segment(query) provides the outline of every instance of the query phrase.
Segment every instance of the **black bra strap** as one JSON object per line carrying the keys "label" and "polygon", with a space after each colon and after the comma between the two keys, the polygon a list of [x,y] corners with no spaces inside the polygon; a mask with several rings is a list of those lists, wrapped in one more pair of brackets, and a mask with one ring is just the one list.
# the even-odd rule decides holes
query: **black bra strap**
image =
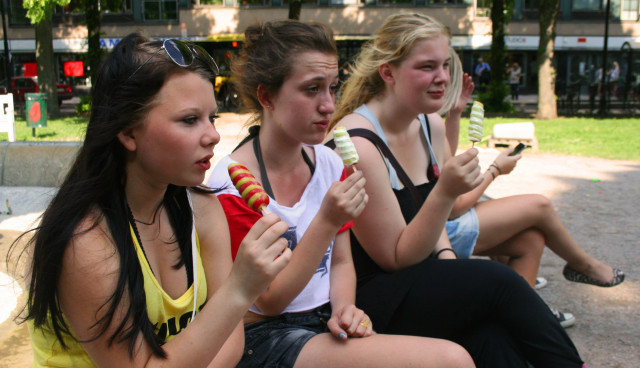
{"label": "black bra strap", "polygon": [[[381,154],[382,156],[387,158],[392,166],[396,171],[398,178],[409,191],[414,199],[415,203],[419,204],[423,202],[423,199],[419,192],[391,151],[384,141],[376,134],[370,130],[362,128],[356,128],[348,130],[349,136],[356,136],[364,138],[368,140],[374,144]],[[335,142],[333,139],[324,144],[331,149],[335,149]]]}
{"label": "black bra strap", "polygon": [[267,175],[265,166],[263,160],[259,140],[257,135],[253,140],[253,149],[260,168],[260,173],[262,181],[262,185],[267,193],[271,198],[275,198]]}
{"label": "black bra strap", "polygon": [[[439,169],[435,163],[435,157],[431,157],[431,150],[429,150],[430,159],[431,163],[429,166],[427,170],[427,178],[431,181],[437,180],[439,177]],[[431,140],[431,133],[429,121],[428,117],[426,114],[422,114],[425,120],[425,124],[427,129],[428,139],[430,143]]]}
{"label": "black bra strap", "polygon": [[[262,185],[266,192],[270,197],[275,199],[267,174],[261,152],[259,137],[256,130],[255,136],[253,140],[253,149],[260,169],[260,173],[262,180]],[[313,176],[315,171],[315,166],[314,164],[303,148],[301,149],[302,155],[305,162],[310,168],[311,176]],[[250,136],[244,139],[243,142],[245,142],[252,136],[250,131]],[[242,143],[238,145],[238,147],[243,144]]]}

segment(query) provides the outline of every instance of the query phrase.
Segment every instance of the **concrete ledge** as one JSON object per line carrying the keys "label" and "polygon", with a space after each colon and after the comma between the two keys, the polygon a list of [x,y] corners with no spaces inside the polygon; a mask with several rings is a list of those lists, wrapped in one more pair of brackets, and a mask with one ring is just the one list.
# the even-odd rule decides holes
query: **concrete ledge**
{"label": "concrete ledge", "polygon": [[78,150],[81,146],[82,142],[0,142],[0,186],[24,186],[57,187],[62,183]]}

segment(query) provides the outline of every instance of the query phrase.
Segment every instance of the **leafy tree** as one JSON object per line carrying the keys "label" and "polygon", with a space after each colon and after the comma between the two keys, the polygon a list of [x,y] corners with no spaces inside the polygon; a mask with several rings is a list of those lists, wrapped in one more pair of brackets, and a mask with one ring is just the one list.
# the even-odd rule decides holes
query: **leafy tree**
{"label": "leafy tree", "polygon": [[513,0],[492,0],[491,5],[492,35],[491,53],[490,57],[491,75],[488,91],[480,94],[479,98],[485,106],[486,111],[495,112],[509,112],[513,111],[513,105],[505,99],[509,94],[509,88],[504,82],[504,77],[506,73],[506,63],[507,59],[505,39],[506,33],[505,29],[513,13]]}
{"label": "leafy tree", "polygon": [[53,7],[55,4],[63,6],[68,4],[69,0],[24,0],[23,5],[27,12],[27,16],[35,26],[36,48],[36,59],[38,71],[38,81],[41,91],[47,94],[47,102],[48,112],[51,116],[55,116],[59,115],[59,109],[57,91],[56,87],[57,79],[55,68],[55,61],[53,49],[53,45],[52,24],[51,19]]}
{"label": "leafy tree", "polygon": [[96,78],[94,73],[97,69],[105,53],[100,46],[100,41],[101,15],[100,8],[101,10],[100,0],[84,0],[84,4],[86,17],[87,34],[88,42],[88,51],[86,57],[89,73],[91,80],[93,86]]}
{"label": "leafy tree", "polygon": [[557,104],[555,90],[555,82],[556,74],[552,64],[554,53],[554,49],[556,22],[559,9],[559,0],[540,0],[539,7],[539,27],[540,36],[539,45],[537,53],[538,79],[538,104],[536,116],[539,119],[553,119],[557,118]]}
{"label": "leafy tree", "polygon": [[122,9],[124,0],[70,0],[68,7],[70,11],[85,15],[83,23],[87,28],[87,40],[88,50],[85,56],[85,62],[88,72],[87,74],[91,79],[93,85],[95,81],[95,72],[98,68],[102,60],[106,54],[106,51],[100,47],[101,28],[102,16],[102,11],[108,11],[117,12]]}

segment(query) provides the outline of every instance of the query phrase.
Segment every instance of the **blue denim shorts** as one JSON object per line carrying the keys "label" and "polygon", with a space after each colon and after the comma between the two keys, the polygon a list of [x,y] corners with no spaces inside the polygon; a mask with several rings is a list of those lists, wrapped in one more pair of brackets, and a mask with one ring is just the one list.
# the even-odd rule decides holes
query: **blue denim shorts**
{"label": "blue denim shorts", "polygon": [[243,356],[237,368],[259,367],[288,368],[293,367],[296,360],[304,345],[313,337],[319,334],[329,332],[327,323],[331,316],[331,309],[328,303],[306,313],[287,313],[245,325],[245,346]]}
{"label": "blue denim shorts", "polygon": [[472,207],[471,209],[459,217],[455,219],[447,221],[446,228],[452,247],[459,259],[466,259],[471,257],[479,234],[479,224],[475,208]]}

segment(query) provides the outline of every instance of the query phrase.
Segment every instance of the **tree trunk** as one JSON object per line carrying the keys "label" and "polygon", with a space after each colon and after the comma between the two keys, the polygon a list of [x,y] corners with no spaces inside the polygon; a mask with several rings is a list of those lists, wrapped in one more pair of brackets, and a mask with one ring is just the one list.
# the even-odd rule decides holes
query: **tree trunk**
{"label": "tree trunk", "polygon": [[493,0],[491,9],[492,31],[491,58],[490,64],[492,81],[496,84],[503,84],[504,77],[506,73],[506,53],[505,34],[506,20],[504,12],[505,10],[505,0]]}
{"label": "tree trunk", "polygon": [[482,101],[485,105],[485,111],[496,112],[506,112],[511,110],[512,106],[510,102],[506,101],[509,91],[504,81],[506,71],[505,66],[507,58],[506,54],[505,33],[505,29],[507,22],[507,18],[504,13],[507,8],[505,0],[493,0],[491,7],[492,35],[491,52],[489,63],[491,70],[491,78],[489,84],[488,93],[482,97]]}
{"label": "tree trunk", "polygon": [[289,12],[288,19],[300,20],[301,7],[302,1],[300,0],[290,0],[289,5]]}
{"label": "tree trunk", "polygon": [[100,47],[100,38],[101,16],[99,0],[85,0],[85,6],[88,43],[87,62],[88,75],[91,79],[92,85],[94,85],[97,70],[103,57],[103,51]]}
{"label": "tree trunk", "polygon": [[559,0],[541,0],[539,10],[540,22],[540,37],[539,46],[537,54],[538,76],[538,106],[536,116],[539,119],[554,119],[558,117],[557,110],[557,100],[555,92],[555,87],[556,73],[552,64],[554,53],[555,31],[556,23],[559,7]]}
{"label": "tree trunk", "polygon": [[57,80],[53,47],[52,25],[51,20],[46,18],[35,24],[36,48],[36,58],[38,73],[38,82],[41,93],[46,93],[47,99],[47,108],[49,116],[54,117],[59,116],[59,110],[57,90],[56,86]]}

